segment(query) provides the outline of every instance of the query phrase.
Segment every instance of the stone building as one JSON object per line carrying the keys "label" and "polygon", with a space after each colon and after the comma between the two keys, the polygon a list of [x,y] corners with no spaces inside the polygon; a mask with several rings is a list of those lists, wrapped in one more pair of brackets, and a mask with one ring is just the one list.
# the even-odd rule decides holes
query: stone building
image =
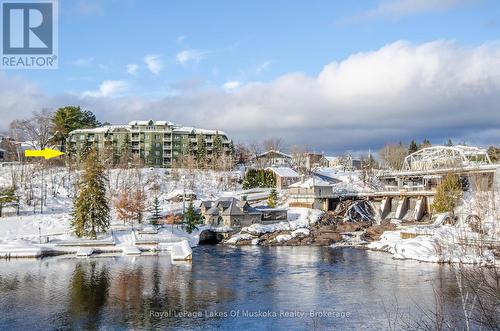
{"label": "stone building", "polygon": [[233,197],[223,197],[211,203],[207,202],[202,203],[201,209],[202,213],[205,218],[205,223],[217,227],[228,227],[236,229],[256,223],[260,222],[262,218],[262,212],[249,205],[247,201],[239,200]]}

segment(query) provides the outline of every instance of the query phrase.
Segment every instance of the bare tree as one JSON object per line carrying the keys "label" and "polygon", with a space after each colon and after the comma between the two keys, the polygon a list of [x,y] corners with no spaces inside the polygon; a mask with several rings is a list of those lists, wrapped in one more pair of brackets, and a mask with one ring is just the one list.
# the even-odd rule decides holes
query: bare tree
{"label": "bare tree", "polygon": [[263,145],[266,151],[275,150],[273,151],[278,151],[284,147],[284,141],[282,138],[276,137],[272,137],[268,138],[263,141]]}
{"label": "bare tree", "polygon": [[397,144],[388,144],[383,147],[379,152],[380,159],[382,160],[383,164],[386,168],[389,168],[394,170],[398,170],[402,167],[404,160],[406,156],[406,149],[402,143]]}
{"label": "bare tree", "polygon": [[305,174],[307,171],[306,162],[308,150],[307,146],[293,145],[291,148],[291,156],[292,154],[293,163],[295,167],[300,174]]}
{"label": "bare tree", "polygon": [[48,109],[44,109],[41,111],[35,111],[30,119],[14,120],[10,125],[10,132],[17,141],[29,141],[33,147],[42,149],[48,146],[52,136],[52,128],[53,130],[52,119],[53,115]]}

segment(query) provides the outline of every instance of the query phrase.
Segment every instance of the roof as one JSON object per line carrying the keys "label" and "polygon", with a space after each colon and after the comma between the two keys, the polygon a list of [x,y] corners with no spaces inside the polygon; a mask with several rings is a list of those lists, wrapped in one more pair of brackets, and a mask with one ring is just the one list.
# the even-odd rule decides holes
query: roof
{"label": "roof", "polygon": [[329,161],[336,161],[340,160],[340,157],[336,156],[325,156],[325,158]]}
{"label": "roof", "polygon": [[192,127],[184,126],[180,126],[182,127],[177,127],[173,129],[174,132],[183,133],[188,133],[195,132],[193,133],[198,134],[213,135],[218,134],[222,136],[228,136],[225,132],[218,130],[204,129]]}
{"label": "roof", "polygon": [[271,170],[277,175],[281,177],[288,177],[297,178],[301,176],[294,170],[290,168],[286,167],[268,167],[267,169]]}
{"label": "roof", "polygon": [[162,121],[144,120],[135,120],[137,121],[133,121],[129,122],[129,125],[148,126],[148,125],[163,126],[167,125],[172,126],[174,125],[174,123],[167,121]]}
{"label": "roof", "polygon": [[208,200],[204,200],[206,201],[202,201],[200,204],[200,208],[201,206],[205,206],[205,208],[210,208],[212,206],[213,202]]}
{"label": "roof", "polygon": [[111,130],[120,129],[125,129],[130,130],[130,125],[106,125],[104,126],[99,127],[95,128],[79,129],[77,129],[70,132],[71,133],[98,133],[107,132]]}
{"label": "roof", "polygon": [[207,210],[205,214],[207,215],[214,216],[218,216],[219,214],[219,210],[218,208],[214,206]]}
{"label": "roof", "polygon": [[265,157],[269,154],[276,154],[280,156],[285,158],[292,159],[292,156],[281,152],[278,150],[271,150],[264,152],[260,154],[256,155],[256,158]]}

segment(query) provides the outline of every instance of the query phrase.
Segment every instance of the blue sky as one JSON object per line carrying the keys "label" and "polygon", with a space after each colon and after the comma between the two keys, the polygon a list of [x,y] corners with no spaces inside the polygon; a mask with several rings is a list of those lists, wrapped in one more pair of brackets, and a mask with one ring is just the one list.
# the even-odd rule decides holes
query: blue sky
{"label": "blue sky", "polygon": [[[475,45],[498,38],[500,21],[490,26],[497,19],[500,12],[500,3],[496,1],[450,1],[449,8],[386,16],[362,18],[362,14],[377,8],[378,1],[161,1],[101,0],[89,1],[70,0],[60,2],[60,69],[52,72],[38,72],[26,71],[22,74],[42,84],[52,93],[93,89],[102,81],[108,79],[131,79],[126,73],[127,64],[141,65],[134,80],[137,84],[132,91],[139,93],[164,93],[171,84],[176,85],[181,81],[197,81],[221,86],[228,81],[267,81],[285,73],[298,71],[313,75],[318,73],[327,62],[343,59],[356,52],[373,50],[396,40],[423,42],[439,39],[453,40],[466,45]],[[163,68],[157,76],[144,68],[144,56],[158,55]],[[197,52],[199,57],[182,64],[175,58],[181,51]]]}
{"label": "blue sky", "polygon": [[[12,100],[0,112],[10,113],[18,106],[23,115],[37,107],[55,108],[63,103],[79,104],[96,112],[104,121],[121,122],[134,118],[159,118],[189,124],[220,127],[241,141],[256,140],[266,136],[283,136],[293,144],[303,143],[308,138],[308,147],[331,153],[345,149],[362,150],[379,147],[385,142],[431,137],[440,142],[449,138],[484,144],[498,143],[499,133],[495,128],[500,120],[496,115],[486,123],[481,118],[496,111],[499,84],[494,75],[485,78],[482,70],[475,70],[457,87],[444,80],[446,69],[459,76],[459,65],[473,65],[478,57],[486,68],[496,61],[500,29],[500,2],[492,0],[370,0],[362,1],[203,1],[64,0],[59,2],[59,70],[7,71],[0,76],[0,86],[17,86],[13,93],[26,100],[18,101],[10,93],[6,100]],[[426,99],[424,95],[446,87],[446,96],[466,88],[466,97],[460,104],[464,113],[463,122],[449,123],[443,122],[426,129],[425,123],[416,128],[395,123],[372,128],[369,121],[356,128],[353,122],[342,124],[342,118],[327,124],[322,118],[349,116],[350,110],[342,108],[350,99],[338,99],[349,95],[355,103],[365,99],[377,104],[371,90],[339,93],[343,86],[364,86],[375,73],[366,78],[356,68],[367,65],[355,60],[368,54],[377,63],[377,57],[396,57],[401,63],[394,81],[413,80],[419,71],[429,72],[429,80],[437,84],[430,88],[419,84],[418,100]],[[394,87],[400,96],[379,90],[381,101],[392,100],[366,117],[384,119],[407,116],[424,107],[424,112],[448,114],[456,101],[440,104],[443,98],[433,95],[437,102],[430,106],[424,103],[410,110],[406,105],[409,84]],[[339,132],[354,132],[363,128],[365,135],[350,140],[325,142],[322,137]],[[342,64],[351,71],[343,75],[339,69],[328,79],[329,72],[324,69],[331,63]],[[478,118],[471,118],[466,108],[479,104],[484,113]],[[299,120],[307,112],[319,117],[317,122]],[[327,89],[326,95],[314,95],[319,88],[308,85],[318,83]],[[495,82],[479,88],[469,81],[479,82],[487,79]],[[239,121],[247,121],[251,116],[255,127],[243,126]],[[387,69],[378,72],[382,76],[391,69],[391,59],[386,60]],[[223,119],[215,119],[217,106],[221,108]],[[448,58],[456,59],[456,65],[442,64]],[[371,113],[369,105],[361,104],[357,108]],[[286,116],[285,125],[270,126],[270,122],[281,122]],[[439,64],[439,73],[430,69],[435,62]],[[422,69],[421,52],[428,60]],[[327,95],[333,95],[336,99],[329,104]],[[294,99],[293,105],[286,105],[286,99]],[[384,77],[372,84],[384,84]],[[324,80],[335,84],[325,87]],[[303,92],[302,98],[295,100]]]}

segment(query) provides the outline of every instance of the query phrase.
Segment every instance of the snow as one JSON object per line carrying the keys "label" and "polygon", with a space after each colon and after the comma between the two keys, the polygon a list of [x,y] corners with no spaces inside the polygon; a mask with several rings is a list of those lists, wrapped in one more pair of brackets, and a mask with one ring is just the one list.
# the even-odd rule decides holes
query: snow
{"label": "snow", "polygon": [[300,228],[291,232],[291,235],[293,238],[303,236],[309,236],[310,232],[310,230],[306,228]]}
{"label": "snow", "polygon": [[376,179],[367,180],[365,183],[362,178],[362,171],[351,171],[334,168],[322,167],[320,168],[316,168],[312,176],[303,182],[298,182],[291,185],[289,187],[305,188],[322,187],[332,187],[332,192],[339,194],[367,192],[372,192],[381,187],[380,184]]}
{"label": "snow", "polygon": [[300,228],[307,228],[318,221],[324,212],[320,210],[315,209],[299,208],[290,208],[288,211],[288,221],[272,224],[252,224],[251,226],[242,228],[241,233],[247,233],[255,235],[266,233],[281,231],[293,231]]}
{"label": "snow", "polygon": [[341,237],[342,237],[342,241],[332,244],[331,247],[360,247],[366,245],[367,243],[368,242],[361,238],[364,233],[364,231],[354,231],[352,232],[346,232],[340,233]]}
{"label": "snow", "polygon": [[[3,215],[0,219],[0,254],[5,253],[15,256],[15,252],[28,256],[37,256],[45,247],[52,248],[55,244],[64,241],[75,241],[77,238],[71,229],[73,189],[80,173],[73,171],[69,174],[67,168],[59,167],[45,169],[43,176],[35,168],[33,164],[4,166],[0,170],[0,187],[6,187],[16,182],[17,192],[21,199],[20,204],[20,213],[18,217],[14,208],[7,207],[3,208]],[[113,199],[124,184],[130,181],[135,182],[139,180],[146,193],[146,203],[148,208],[152,199],[152,186],[158,186],[159,197],[163,214],[182,211],[182,202],[167,202],[165,198],[174,192],[183,191],[184,186],[188,193],[193,192],[200,198],[205,200],[209,199],[213,200],[219,197],[226,191],[235,191],[241,188],[237,181],[241,174],[235,172],[224,172],[196,170],[152,168],[141,169],[116,169],[106,170],[109,180],[107,187],[110,198],[111,216],[111,228],[115,230],[124,229],[126,234],[121,235],[118,231],[118,238],[114,237],[123,247],[134,245],[134,238],[131,234],[132,225],[119,220],[114,209]],[[207,227],[202,225],[190,235],[180,227],[167,225],[156,233],[138,235],[138,239],[149,239],[154,238],[161,242],[179,242],[185,239],[190,246],[197,246],[199,238],[199,234]],[[33,185],[33,191],[36,197],[40,195],[43,177],[45,183],[47,202],[43,209],[43,214],[40,214],[40,207],[38,201],[34,212],[33,207],[26,204],[29,184]],[[20,173],[24,174],[24,182],[20,181]],[[151,216],[146,212],[145,219]],[[40,237],[41,233],[42,245],[39,244]],[[48,235],[49,243],[45,243]]]}
{"label": "snow", "polygon": [[186,189],[187,190],[179,189],[175,189],[164,196],[166,200],[170,200],[176,197],[186,195],[184,196],[195,195],[197,194],[192,190]]}
{"label": "snow", "polygon": [[237,243],[238,241],[243,240],[250,240],[254,239],[252,235],[248,234],[237,234],[235,235],[234,235],[229,239],[225,242],[226,244],[233,245]]}
{"label": "snow", "polygon": [[[468,231],[460,226],[442,225],[444,226],[428,227],[417,226],[415,227],[405,227],[395,231],[387,231],[383,233],[378,241],[368,244],[368,248],[376,250],[386,251],[391,254],[397,259],[412,259],[425,262],[468,263],[493,263],[495,259],[491,251],[487,249],[480,250],[474,247],[469,246],[465,246],[458,244],[460,238],[466,238],[475,239],[479,234]],[[401,239],[401,232],[408,233],[416,233],[416,238]]]}
{"label": "snow", "polygon": [[297,172],[290,168],[286,167],[268,167],[267,169],[271,170],[272,171],[276,174],[281,177],[286,177],[299,178],[300,176]]}
{"label": "snow", "polygon": [[284,242],[289,240],[292,239],[292,236],[287,234],[283,234],[276,236],[275,241],[279,243],[280,242]]}

